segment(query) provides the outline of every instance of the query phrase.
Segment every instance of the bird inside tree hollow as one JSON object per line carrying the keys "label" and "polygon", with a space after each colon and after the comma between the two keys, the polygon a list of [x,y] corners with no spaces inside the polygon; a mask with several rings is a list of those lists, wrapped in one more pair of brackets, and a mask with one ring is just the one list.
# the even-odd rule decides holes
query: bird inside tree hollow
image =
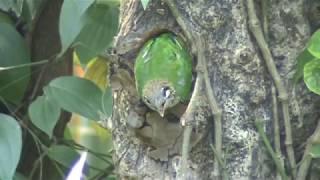
{"label": "bird inside tree hollow", "polygon": [[175,91],[173,87],[168,81],[162,80],[154,80],[149,82],[145,85],[145,87],[142,92],[143,96],[142,99],[146,104],[148,107],[156,111],[163,117],[166,109],[172,107],[178,103],[180,99],[176,97],[176,95]]}
{"label": "bird inside tree hollow", "polygon": [[163,117],[167,109],[174,106],[180,102],[184,102],[188,100],[190,94],[192,82],[192,56],[189,54],[185,45],[177,36],[171,33],[164,33],[146,42],[136,59],[134,71],[135,71],[135,77],[136,85],[139,95],[144,103],[151,109],[158,112]]}

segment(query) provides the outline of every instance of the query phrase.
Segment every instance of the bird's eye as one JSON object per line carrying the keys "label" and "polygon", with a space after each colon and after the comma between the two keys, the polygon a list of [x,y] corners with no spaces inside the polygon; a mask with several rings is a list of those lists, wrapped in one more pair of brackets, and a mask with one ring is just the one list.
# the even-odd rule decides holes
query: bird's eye
{"label": "bird's eye", "polygon": [[146,101],[148,104],[152,104],[151,103],[147,98]]}
{"label": "bird's eye", "polygon": [[147,104],[151,104],[151,102],[149,101],[150,100],[145,97],[144,99]]}
{"label": "bird's eye", "polygon": [[169,87],[165,86],[167,87],[163,87],[162,89],[162,93],[165,98],[167,98],[171,95],[171,91]]}
{"label": "bird's eye", "polygon": [[161,107],[164,107],[165,103],[164,101],[161,105]]}

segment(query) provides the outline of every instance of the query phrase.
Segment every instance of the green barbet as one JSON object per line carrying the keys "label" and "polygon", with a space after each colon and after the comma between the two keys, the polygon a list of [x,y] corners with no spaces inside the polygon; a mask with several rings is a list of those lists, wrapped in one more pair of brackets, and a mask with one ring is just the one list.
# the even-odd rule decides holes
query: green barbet
{"label": "green barbet", "polygon": [[179,102],[183,102],[189,99],[192,83],[192,56],[189,54],[185,45],[177,36],[171,33],[164,33],[146,42],[136,59],[134,71],[137,90],[139,95],[145,104],[151,109],[156,111],[163,117],[167,109],[174,106]]}

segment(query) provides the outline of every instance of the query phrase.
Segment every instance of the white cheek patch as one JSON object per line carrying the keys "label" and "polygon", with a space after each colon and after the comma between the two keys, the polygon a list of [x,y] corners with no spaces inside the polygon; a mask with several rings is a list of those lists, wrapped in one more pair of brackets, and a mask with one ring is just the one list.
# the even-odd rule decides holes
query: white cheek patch
{"label": "white cheek patch", "polygon": [[165,98],[167,98],[171,95],[171,91],[170,90],[166,90],[165,93]]}

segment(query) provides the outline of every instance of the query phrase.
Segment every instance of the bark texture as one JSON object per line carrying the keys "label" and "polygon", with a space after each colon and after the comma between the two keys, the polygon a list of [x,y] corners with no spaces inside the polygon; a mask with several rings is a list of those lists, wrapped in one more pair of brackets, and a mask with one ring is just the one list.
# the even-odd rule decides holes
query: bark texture
{"label": "bark texture", "polygon": [[[228,0],[202,1],[182,0],[175,3],[183,17],[190,33],[200,33],[205,40],[205,56],[209,73],[209,77],[215,96],[222,111],[223,156],[226,160],[226,170],[229,175],[230,179],[274,179],[276,175],[275,168],[264,147],[254,126],[254,120],[260,119],[266,122],[265,130],[272,143],[273,126],[272,101],[271,89],[274,85],[259,49],[248,28],[248,16],[245,0]],[[142,105],[136,94],[133,73],[133,69],[135,58],[140,47],[147,39],[164,30],[168,30],[174,32],[185,39],[191,49],[193,42],[185,37],[167,5],[160,1],[152,1],[144,12],[139,0],[123,0],[121,7],[121,27],[116,41],[117,65],[113,67],[115,74],[111,78],[114,90],[114,114],[108,126],[112,131],[113,135],[115,153],[114,157],[119,175],[123,179],[175,179],[181,164],[181,156],[180,152],[182,129],[178,123],[174,123],[171,117],[161,118],[153,117],[150,124],[150,113],[146,107]],[[304,143],[313,131],[319,114],[314,105],[320,99],[307,91],[302,82],[295,90],[290,80],[294,73],[297,55],[303,50],[310,35],[310,25],[304,9],[306,5],[305,0],[270,0],[266,7],[261,6],[260,1],[255,1],[258,18],[267,20],[262,24],[267,24],[267,31],[265,35],[279,72],[288,90],[290,106],[290,115],[293,131],[294,148],[296,155],[296,161],[300,160],[304,147]],[[201,141],[194,141],[188,161],[188,179],[215,179],[214,166],[214,155],[209,145],[214,143],[214,134],[213,117],[210,111],[203,87],[197,103],[196,116],[192,117],[196,122],[192,137]],[[165,148],[166,155],[153,155],[154,150],[162,147],[166,138],[175,137],[174,143],[167,139],[170,146]],[[281,135],[282,151],[285,155],[283,118],[279,105],[279,114],[281,126]],[[161,121],[162,125],[159,131],[159,123],[151,124],[156,121]],[[176,132],[174,136],[163,136],[171,133]],[[163,121],[168,121],[169,125],[163,125]],[[132,125],[129,121],[140,122]],[[145,136],[146,132],[153,135]],[[264,10],[266,14],[265,19],[263,13]]]}

